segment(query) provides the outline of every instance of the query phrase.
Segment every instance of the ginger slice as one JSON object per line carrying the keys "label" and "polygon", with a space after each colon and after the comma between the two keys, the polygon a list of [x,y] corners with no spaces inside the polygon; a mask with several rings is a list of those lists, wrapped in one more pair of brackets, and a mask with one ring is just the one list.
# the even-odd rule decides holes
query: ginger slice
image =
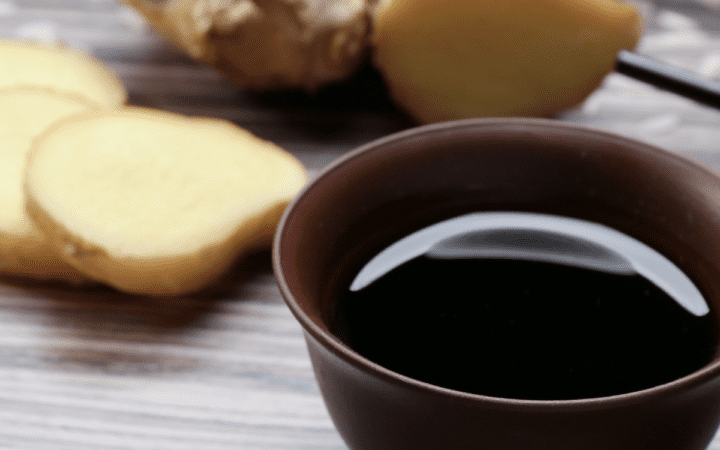
{"label": "ginger slice", "polygon": [[88,110],[92,105],[79,99],[65,97],[53,92],[37,89],[14,89],[0,92],[0,175],[0,272],[17,276],[25,276],[40,279],[63,280],[78,283],[87,279],[82,274],[59,258],[39,230],[33,225],[24,208],[23,179],[27,154],[36,138],[54,123],[66,117]]}
{"label": "ginger slice", "polygon": [[107,68],[88,54],[60,46],[54,46],[6,39],[0,41],[0,89],[34,86],[49,88],[66,95],[79,96],[99,106],[110,107],[120,106],[126,102],[127,94],[120,80]]}
{"label": "ginger slice", "polygon": [[210,119],[200,119],[139,108],[126,108],[122,110],[87,113],[61,123],[43,136],[30,155],[26,175],[27,209],[33,220],[68,262],[90,276],[126,292],[150,295],[177,295],[204,289],[224,272],[240,254],[257,246],[269,245],[284,208],[308,180],[301,162],[283,150],[228,122]]}

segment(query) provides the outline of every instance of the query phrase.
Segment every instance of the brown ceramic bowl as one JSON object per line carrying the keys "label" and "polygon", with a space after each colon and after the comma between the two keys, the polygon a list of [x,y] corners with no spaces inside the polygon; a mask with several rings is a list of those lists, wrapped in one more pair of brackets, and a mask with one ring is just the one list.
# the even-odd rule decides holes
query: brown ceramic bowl
{"label": "brown ceramic bowl", "polygon": [[720,416],[720,356],[698,371],[671,382],[637,392],[592,399],[548,401],[505,399],[460,392],[417,381],[386,369],[358,355],[329,331],[330,308],[344,278],[380,249],[412,231],[441,220],[474,211],[521,211],[564,215],[607,225],[649,244],[681,268],[700,289],[720,322],[720,181],[714,175],[677,156],[639,142],[554,121],[526,119],[490,119],[453,122],[420,127],[367,144],[332,164],[296,198],[285,214],[274,241],[274,268],[283,296],[304,330],[316,377],[332,419],[348,446],[355,450],[491,449],[496,450],[575,450],[580,449],[617,450],[703,450],[713,438]]}

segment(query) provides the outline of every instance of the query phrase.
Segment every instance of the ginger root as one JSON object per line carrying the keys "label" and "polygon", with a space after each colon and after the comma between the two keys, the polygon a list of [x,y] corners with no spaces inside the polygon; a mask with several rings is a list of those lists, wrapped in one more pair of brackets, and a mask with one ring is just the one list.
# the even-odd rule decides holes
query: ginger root
{"label": "ginger root", "polygon": [[382,73],[393,99],[418,121],[423,123],[473,117],[502,116],[548,116],[578,104],[588,96],[614,67],[615,56],[620,49],[633,49],[642,33],[642,25],[638,11],[631,4],[612,0],[213,0],[123,0],[143,13],[161,34],[184,49],[189,55],[218,69],[244,88],[263,90],[297,88],[312,91],[329,83],[349,78],[370,56],[375,67]]}
{"label": "ginger root", "polygon": [[638,11],[630,4],[612,0],[390,0],[381,7],[375,20],[373,62],[383,75],[394,100],[421,123],[476,117],[501,116],[548,116],[582,102],[614,68],[616,56],[620,50],[633,48],[641,37],[642,23]]}
{"label": "ginger root", "polygon": [[184,50],[192,58],[212,66],[244,88],[259,90],[282,89],[300,89],[311,91],[329,83],[347,78],[365,62],[370,39],[370,26],[373,7],[379,0],[123,0],[142,13],[161,35]]}

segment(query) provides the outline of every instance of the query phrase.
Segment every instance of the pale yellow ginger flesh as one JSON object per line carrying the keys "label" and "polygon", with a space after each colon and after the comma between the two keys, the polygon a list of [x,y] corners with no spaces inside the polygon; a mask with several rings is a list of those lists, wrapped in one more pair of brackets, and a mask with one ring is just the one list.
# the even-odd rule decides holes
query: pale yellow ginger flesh
{"label": "pale yellow ginger flesh", "polygon": [[79,96],[99,106],[110,107],[120,106],[126,102],[127,94],[119,79],[106,67],[86,53],[56,45],[49,45],[5,39],[0,41],[0,89],[16,87],[45,87],[69,96]]}
{"label": "pale yellow ginger flesh", "polygon": [[159,33],[192,57],[217,69],[242,87],[261,90],[295,88],[313,91],[324,85],[347,78],[366,62],[372,16],[377,0],[123,0],[143,14]]}
{"label": "pale yellow ginger flesh", "polygon": [[120,290],[147,295],[175,295],[200,290],[216,280],[243,252],[269,243],[284,208],[307,181],[305,169],[294,157],[272,144],[258,138],[228,122],[210,119],[196,119],[168,113],[137,108],[128,108],[120,111],[88,113],[64,122],[45,135],[31,153],[26,174],[27,209],[33,220],[50,239],[60,255],[83,272]]}
{"label": "pale yellow ginger flesh", "polygon": [[632,5],[610,0],[389,0],[381,4],[374,25],[374,64],[384,76],[393,99],[421,123],[485,116],[548,116],[578,104],[590,94],[613,69],[618,50],[634,48],[641,34],[642,25],[639,13]]}
{"label": "pale yellow ginger flesh", "polygon": [[84,276],[56,255],[54,250],[35,226],[25,212],[23,185],[26,158],[34,140],[55,122],[67,117],[90,109],[91,105],[76,98],[69,98],[50,91],[24,88],[0,91],[0,273],[44,279],[62,280],[77,283],[87,280]]}

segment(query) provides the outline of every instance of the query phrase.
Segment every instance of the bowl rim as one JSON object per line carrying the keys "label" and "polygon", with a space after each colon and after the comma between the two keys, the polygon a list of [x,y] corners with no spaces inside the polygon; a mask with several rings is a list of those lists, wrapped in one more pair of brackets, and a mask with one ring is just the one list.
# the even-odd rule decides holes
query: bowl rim
{"label": "bowl rim", "polygon": [[628,405],[671,396],[696,389],[720,377],[720,355],[716,354],[714,361],[691,373],[675,380],[638,391],[602,397],[564,400],[532,400],[496,397],[459,391],[420,381],[390,370],[358,354],[332,334],[316,324],[298,303],[285,278],[281,263],[283,235],[297,206],[318,184],[328,174],[362,156],[382,149],[396,142],[428,135],[440,135],[445,132],[467,129],[484,129],[516,131],[523,128],[527,131],[552,131],[601,139],[608,143],[616,143],[640,153],[658,155],[667,161],[719,181],[720,177],[693,161],[650,144],[631,138],[605,131],[589,128],[582,125],[553,119],[514,118],[485,118],[465,119],[417,126],[370,141],[339,157],[322,169],[295,197],[286,208],[280,220],[273,240],[272,261],[275,278],[285,302],[306,333],[327,350],[346,363],[357,369],[367,372],[391,384],[402,384],[405,388],[448,397],[461,401],[480,402],[502,408],[522,408],[526,410],[561,411],[570,410],[575,411],[601,409],[610,406]]}

